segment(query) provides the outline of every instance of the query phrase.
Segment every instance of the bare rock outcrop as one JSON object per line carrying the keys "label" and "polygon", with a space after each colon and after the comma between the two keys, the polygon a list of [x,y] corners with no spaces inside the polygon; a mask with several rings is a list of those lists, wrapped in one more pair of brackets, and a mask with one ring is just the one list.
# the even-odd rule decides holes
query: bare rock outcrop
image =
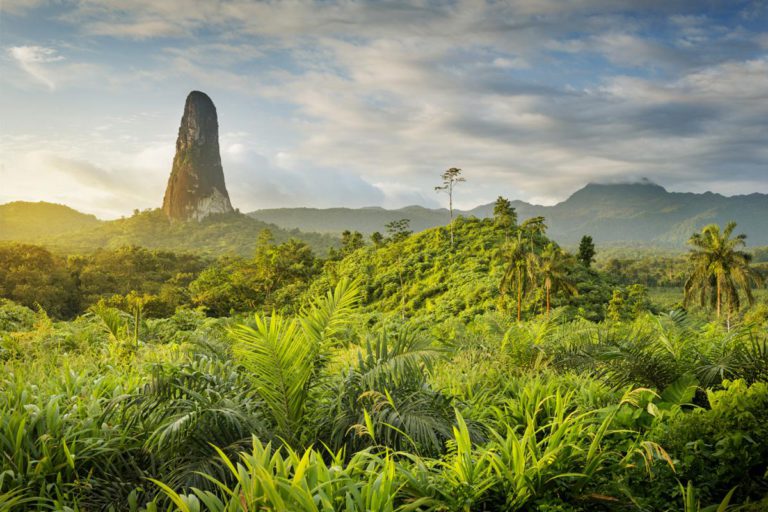
{"label": "bare rock outcrop", "polygon": [[216,108],[208,95],[199,91],[192,91],[187,98],[176,144],[176,151],[170,176],[163,201],[163,210],[170,219],[175,221],[200,220],[214,213],[227,213],[233,211],[225,183],[218,142],[218,124]]}

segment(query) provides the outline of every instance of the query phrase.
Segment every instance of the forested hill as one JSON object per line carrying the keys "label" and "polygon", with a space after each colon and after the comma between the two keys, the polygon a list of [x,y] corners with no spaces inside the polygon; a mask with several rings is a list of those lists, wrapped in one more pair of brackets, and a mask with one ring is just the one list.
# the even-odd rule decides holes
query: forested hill
{"label": "forested hill", "polygon": [[304,233],[294,229],[283,229],[238,213],[213,215],[199,222],[170,222],[160,209],[136,212],[133,216],[109,221],[101,221],[90,215],[86,215],[65,206],[48,203],[10,203],[0,206],[0,241],[20,241],[40,244],[58,252],[71,254],[90,252],[100,248],[117,248],[125,246],[141,246],[147,248],[214,256],[233,254],[249,257],[253,254],[259,235],[265,228],[271,231],[275,242],[279,243],[295,238],[305,242],[319,255],[325,255],[331,247],[338,247],[338,239],[328,234]]}
{"label": "forested hill", "polygon": [[64,205],[42,202],[31,202],[17,201],[0,205],[0,240],[32,241],[45,237],[57,236],[61,234],[97,226],[101,223],[95,216],[82,213]]}
{"label": "forested hill", "polygon": [[[538,206],[519,201],[512,201],[520,219],[543,215],[547,220],[550,236],[565,244],[576,244],[583,234],[591,234],[598,244],[626,243],[675,247],[682,247],[693,232],[710,223],[724,224],[732,220],[738,223],[740,232],[748,233],[750,245],[768,245],[768,231],[764,226],[764,219],[768,217],[768,194],[754,194],[728,197],[709,192],[701,194],[668,192],[661,186],[646,181],[632,184],[590,184],[576,192],[566,200],[554,206]],[[293,208],[258,210],[249,214],[254,218],[286,228],[296,228],[303,231],[338,232],[348,229],[369,233],[384,230],[385,223],[408,217],[411,221],[411,228],[417,231],[448,223],[448,211],[444,209],[431,209],[415,206],[396,210],[377,208],[348,209],[342,208],[325,209]],[[493,204],[487,204],[458,214],[483,218],[492,216]]]}

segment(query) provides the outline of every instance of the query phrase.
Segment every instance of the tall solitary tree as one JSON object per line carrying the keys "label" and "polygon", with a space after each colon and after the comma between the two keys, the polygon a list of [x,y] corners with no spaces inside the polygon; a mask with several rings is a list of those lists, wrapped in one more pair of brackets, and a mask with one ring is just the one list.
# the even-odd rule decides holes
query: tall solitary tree
{"label": "tall solitary tree", "polygon": [[594,257],[596,253],[595,246],[592,237],[588,235],[584,235],[581,239],[579,246],[578,253],[578,257],[577,257],[581,264],[587,268],[589,268],[594,261]]}
{"label": "tall solitary tree", "polygon": [[692,247],[689,257],[692,267],[692,271],[684,286],[684,304],[688,304],[695,297],[702,306],[710,305],[715,307],[719,319],[723,306],[727,305],[729,317],[731,312],[740,308],[739,291],[743,291],[750,305],[754,303],[754,297],[750,288],[764,284],[764,278],[750,266],[751,255],[739,249],[745,246],[746,235],[742,234],[731,237],[736,226],[736,222],[729,222],[723,231],[717,223],[706,226],[698,233],[694,233],[688,242]]}
{"label": "tall solitary tree", "polygon": [[551,307],[551,295],[561,291],[570,295],[578,295],[578,291],[574,283],[569,274],[573,260],[572,256],[562,251],[560,247],[555,244],[550,242],[544,249],[537,261],[537,265],[536,272],[543,285],[545,292],[545,308],[548,319]]}
{"label": "tall solitary tree", "polygon": [[442,173],[441,177],[442,181],[442,185],[434,187],[437,192],[446,192],[449,198],[450,228],[451,246],[453,247],[454,242],[453,223],[453,192],[454,188],[458,183],[465,182],[465,178],[461,177],[462,170],[458,168],[450,168]]}
{"label": "tall solitary tree", "polygon": [[511,230],[517,223],[517,214],[515,208],[511,206],[511,202],[507,199],[499,195],[495,203],[493,212],[495,225],[503,231],[505,236],[505,241],[508,241],[508,237]]}

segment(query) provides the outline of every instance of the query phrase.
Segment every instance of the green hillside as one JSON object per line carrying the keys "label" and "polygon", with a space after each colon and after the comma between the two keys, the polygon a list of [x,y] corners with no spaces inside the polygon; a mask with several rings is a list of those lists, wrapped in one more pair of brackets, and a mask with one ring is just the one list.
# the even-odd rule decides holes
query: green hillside
{"label": "green hillside", "polygon": [[[284,242],[292,238],[297,238],[308,243],[317,254],[324,254],[339,243],[334,236],[283,229],[238,213],[213,215],[199,222],[170,222],[160,209],[137,212],[132,216],[111,221],[99,221],[95,217],[82,214],[67,207],[45,203],[11,203],[0,207],[0,215],[7,210],[14,214],[0,217],[0,221],[11,227],[7,230],[3,229],[0,240],[32,242],[46,246],[56,251],[68,254],[90,252],[100,248],[113,249],[125,246],[138,246],[154,249],[195,253],[205,256],[232,254],[247,256],[253,254],[259,234],[265,229],[271,229],[275,242]],[[56,222],[57,215],[62,218]]]}
{"label": "green hillside", "polygon": [[[500,283],[508,262],[503,250],[508,237],[491,219],[460,218],[455,221],[455,245],[451,248],[448,228],[443,226],[429,229],[400,240],[392,240],[380,246],[370,245],[354,251],[341,260],[327,263],[324,273],[312,284],[309,295],[316,294],[332,286],[341,278],[360,280],[363,292],[363,301],[367,309],[383,316],[392,315],[440,322],[453,318],[467,320],[488,311],[507,310],[511,301],[500,294]],[[553,296],[554,306],[567,306],[584,317],[599,318],[602,314],[602,307],[610,298],[612,289],[605,277],[574,262],[568,269],[577,277],[580,294],[573,297]],[[531,296],[524,306],[526,314],[540,313],[544,307],[544,298],[540,290]],[[546,236],[538,236],[535,243],[538,251],[551,241]]]}
{"label": "green hillside", "polygon": [[32,241],[45,237],[51,237],[84,229],[98,226],[100,222],[95,216],[82,213],[63,205],[44,202],[28,202],[18,201],[0,205],[0,240]]}

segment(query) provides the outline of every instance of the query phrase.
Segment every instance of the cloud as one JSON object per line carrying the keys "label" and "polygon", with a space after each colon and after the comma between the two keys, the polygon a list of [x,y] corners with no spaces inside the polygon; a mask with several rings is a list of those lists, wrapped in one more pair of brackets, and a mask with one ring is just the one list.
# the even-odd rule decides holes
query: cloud
{"label": "cloud", "polygon": [[162,198],[162,191],[152,179],[136,180],[131,168],[117,168],[98,165],[86,160],[42,150],[32,150],[12,160],[1,161],[0,165],[6,175],[0,201],[27,200],[35,201],[44,200],[66,204],[86,212],[95,214],[101,218],[114,218],[122,214],[126,214],[137,208],[157,207]]}
{"label": "cloud", "polygon": [[357,176],[334,169],[318,168],[298,160],[296,156],[283,151],[267,155],[260,153],[258,148],[248,142],[250,135],[246,133],[221,134],[222,159],[228,190],[234,206],[244,211],[285,206],[306,206],[329,207],[344,204],[357,207],[376,205],[386,201],[389,196],[378,187]]}
{"label": "cloud", "polygon": [[8,49],[8,53],[21,67],[25,71],[31,76],[48,87],[51,91],[55,90],[56,84],[53,79],[50,70],[46,68],[46,64],[65,60],[62,56],[58,55],[56,49],[39,46],[15,46]]}
{"label": "cloud", "polygon": [[[457,205],[467,209],[501,194],[553,204],[589,181],[646,175],[664,185],[753,190],[757,182],[768,193],[764,172],[768,157],[763,135],[768,127],[768,35],[765,10],[733,11],[729,2],[657,1],[608,0],[483,2],[474,0],[365,2],[303,0],[294,2],[135,0],[129,10],[118,0],[84,0],[63,5],[58,17],[104,61],[117,61],[109,69],[110,85],[128,102],[157,101],[162,116],[177,123],[182,94],[193,87],[208,91],[219,106],[225,172],[233,201],[243,209],[284,205],[438,204],[441,199],[431,192],[444,168],[461,166],[468,180],[457,192]],[[117,168],[136,176],[150,169],[160,197],[170,166],[174,129],[159,135],[143,123],[134,127],[135,142],[117,153],[92,145],[74,157],[112,173]],[[118,187],[96,171],[71,172],[94,187]],[[111,95],[95,90],[101,111],[117,108]],[[45,75],[50,62],[32,60]],[[117,137],[105,128],[99,137]],[[139,84],[143,93],[131,96]]]}
{"label": "cloud", "polygon": [[0,13],[7,14],[13,14],[18,15],[41,6],[48,2],[45,0],[3,0],[2,5],[0,5]]}

